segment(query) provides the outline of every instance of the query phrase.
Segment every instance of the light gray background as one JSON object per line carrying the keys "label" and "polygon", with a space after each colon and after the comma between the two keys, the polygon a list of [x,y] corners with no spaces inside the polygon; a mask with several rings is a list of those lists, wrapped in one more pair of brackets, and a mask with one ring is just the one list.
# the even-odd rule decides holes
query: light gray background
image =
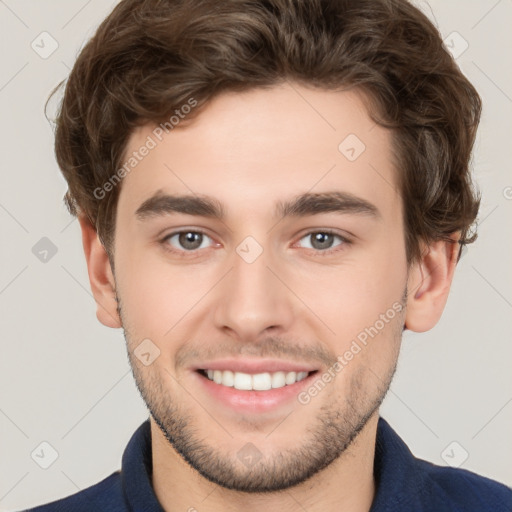
{"label": "light gray background", "polygon": [[[96,483],[120,467],[122,453],[133,431],[149,416],[131,377],[121,329],[111,330],[97,322],[82,249],[78,222],[70,217],[61,200],[67,188],[53,157],[53,131],[43,115],[43,105],[51,89],[68,73],[80,48],[115,4],[98,0],[48,1],[0,0],[2,62],[0,83],[1,123],[0,225],[1,229],[0,302],[1,313],[0,396],[0,510],[14,511],[69,495]],[[475,174],[483,195],[478,239],[459,262],[446,310],[439,324],[428,334],[405,334],[397,373],[381,412],[418,456],[444,466],[443,453],[459,461],[467,450],[469,456],[461,466],[512,486],[512,374],[511,370],[512,286],[511,252],[512,182],[512,74],[510,65],[512,0],[435,0],[416,2],[430,17],[457,52],[464,49],[464,39],[470,45],[456,60],[483,97],[484,111],[474,156]],[[58,459],[47,469],[40,468],[30,455],[44,440],[58,451]],[[50,33],[60,46],[45,60],[30,47],[44,30]],[[44,264],[31,251],[40,238],[47,237],[57,246],[58,252]]]}

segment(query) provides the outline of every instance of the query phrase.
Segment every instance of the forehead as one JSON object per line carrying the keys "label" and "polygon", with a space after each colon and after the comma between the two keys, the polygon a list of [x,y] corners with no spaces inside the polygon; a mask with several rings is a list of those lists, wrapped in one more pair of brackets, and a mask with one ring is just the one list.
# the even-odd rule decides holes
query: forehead
{"label": "forehead", "polygon": [[[159,190],[169,193],[207,194],[218,198],[220,202],[229,206],[249,208],[254,214],[258,208],[268,210],[268,205],[304,192],[321,192],[334,189],[353,194],[379,204],[396,203],[396,180],[390,131],[376,124],[369,116],[364,95],[356,91],[326,91],[288,83],[268,89],[255,89],[244,92],[226,92],[216,97],[193,119],[166,132],[156,125],[144,125],[133,132],[126,147],[125,161],[137,159],[136,163],[124,177],[118,211],[133,214],[142,202]],[[149,147],[144,156],[139,157],[143,146]]]}

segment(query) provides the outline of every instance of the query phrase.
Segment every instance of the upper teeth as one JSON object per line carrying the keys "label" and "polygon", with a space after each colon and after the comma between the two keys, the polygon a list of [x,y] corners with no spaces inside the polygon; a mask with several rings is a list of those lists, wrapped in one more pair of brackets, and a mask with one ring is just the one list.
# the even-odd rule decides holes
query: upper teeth
{"label": "upper teeth", "polygon": [[205,370],[209,379],[214,381],[215,383],[241,390],[268,390],[272,388],[280,388],[304,379],[308,374],[308,372],[286,372],[280,371],[272,373],[249,374],[240,372],[234,372],[227,370],[223,371],[219,370]]}

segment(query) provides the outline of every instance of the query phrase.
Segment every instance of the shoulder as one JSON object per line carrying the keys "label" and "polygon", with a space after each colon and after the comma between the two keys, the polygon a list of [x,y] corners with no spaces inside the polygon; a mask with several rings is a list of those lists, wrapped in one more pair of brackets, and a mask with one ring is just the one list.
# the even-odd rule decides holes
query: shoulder
{"label": "shoulder", "polygon": [[417,467],[424,474],[426,485],[423,492],[429,495],[424,497],[436,506],[436,510],[445,510],[471,512],[491,511],[496,512],[512,512],[512,489],[503,484],[465,469],[440,466],[421,459],[417,459]]}
{"label": "shoulder", "polygon": [[98,511],[119,512],[129,512],[125,503],[122,492],[120,471],[116,471],[101,481],[81,491],[61,499],[25,510],[22,512],[89,512],[92,510]]}

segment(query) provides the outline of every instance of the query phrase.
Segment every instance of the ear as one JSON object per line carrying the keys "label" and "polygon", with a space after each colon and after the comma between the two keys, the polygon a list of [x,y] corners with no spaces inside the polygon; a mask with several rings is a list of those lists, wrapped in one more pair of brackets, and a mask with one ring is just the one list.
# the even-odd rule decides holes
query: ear
{"label": "ear", "polygon": [[82,233],[82,241],[88,269],[88,273],[92,292],[97,305],[96,315],[99,321],[107,327],[118,328],[123,326],[118,314],[115,287],[115,282],[107,252],[100,241],[95,229],[85,215],[78,217]]}
{"label": "ear", "polygon": [[436,241],[427,245],[423,244],[423,250],[421,258],[410,267],[407,287],[408,291],[407,308],[405,322],[405,328],[416,332],[423,332],[432,329],[440,319],[446,303],[458,259],[460,247],[458,241],[460,237],[460,232],[453,234],[450,241]]}

